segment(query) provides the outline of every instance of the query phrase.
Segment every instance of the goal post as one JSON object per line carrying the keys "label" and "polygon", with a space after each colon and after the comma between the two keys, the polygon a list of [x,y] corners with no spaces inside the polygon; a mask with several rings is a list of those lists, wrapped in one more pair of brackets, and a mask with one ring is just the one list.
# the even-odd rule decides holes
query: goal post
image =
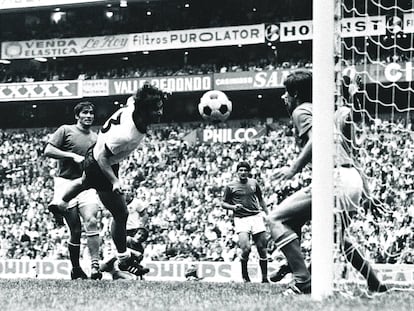
{"label": "goal post", "polygon": [[335,75],[334,68],[335,23],[334,18],[336,1],[313,0],[313,49],[312,53],[313,63],[313,100],[312,151],[312,249],[311,257],[312,267],[312,299],[321,300],[333,294],[334,256],[334,218],[333,214],[334,206],[334,179],[333,175],[334,159],[334,139],[333,132],[334,124],[333,120],[334,110]]}

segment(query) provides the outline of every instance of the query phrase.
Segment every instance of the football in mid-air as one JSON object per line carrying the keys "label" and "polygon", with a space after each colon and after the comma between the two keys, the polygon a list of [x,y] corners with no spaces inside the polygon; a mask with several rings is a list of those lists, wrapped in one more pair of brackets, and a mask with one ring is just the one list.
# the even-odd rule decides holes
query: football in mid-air
{"label": "football in mid-air", "polygon": [[200,100],[198,107],[200,115],[206,120],[216,123],[224,121],[229,117],[232,110],[232,102],[228,98],[224,92],[216,90],[211,90],[204,93]]}

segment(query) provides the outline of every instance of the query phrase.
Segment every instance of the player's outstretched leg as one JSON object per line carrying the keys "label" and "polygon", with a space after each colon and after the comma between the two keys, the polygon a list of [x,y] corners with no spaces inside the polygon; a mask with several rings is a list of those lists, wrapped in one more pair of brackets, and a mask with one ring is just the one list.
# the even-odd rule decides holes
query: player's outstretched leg
{"label": "player's outstretched leg", "polygon": [[386,292],[388,289],[386,285],[381,283],[377,276],[375,272],[368,261],[364,259],[362,255],[349,240],[345,238],[344,241],[344,248],[345,254],[347,259],[357,271],[359,271],[362,276],[367,280],[368,289],[373,292]]}
{"label": "player's outstretched leg", "polygon": [[139,264],[139,259],[134,253],[128,252],[126,253],[128,254],[118,254],[118,259],[119,261],[118,266],[121,271],[125,271],[133,274],[137,276],[141,276],[146,274],[150,271],[148,268],[144,268],[143,266]]}
{"label": "player's outstretched leg", "polygon": [[68,207],[68,202],[75,197],[81,192],[85,190],[84,186],[82,182],[83,181],[82,177],[77,179],[73,180],[60,198],[54,198],[48,205],[48,209],[53,215],[58,226],[63,226],[64,224],[63,219],[63,215],[66,211]]}

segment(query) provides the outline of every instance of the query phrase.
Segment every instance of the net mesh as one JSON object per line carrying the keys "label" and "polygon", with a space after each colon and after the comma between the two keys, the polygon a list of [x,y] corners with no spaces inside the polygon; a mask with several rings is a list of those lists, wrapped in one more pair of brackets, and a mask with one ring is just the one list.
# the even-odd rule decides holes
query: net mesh
{"label": "net mesh", "polygon": [[[414,142],[412,118],[414,106],[413,97],[413,65],[414,5],[413,1],[349,0],[339,0],[337,4],[336,58],[337,90],[342,96],[339,106],[348,107],[352,112],[348,124],[352,129],[350,137],[341,133],[341,140],[346,142],[351,149],[353,163],[365,180],[367,186],[364,190],[360,204],[355,205],[350,197],[348,204],[354,204],[357,212],[353,217],[347,213],[337,213],[336,229],[337,233],[336,256],[336,269],[335,280],[337,285],[344,281],[351,279],[350,275],[355,274],[349,262],[355,260],[354,248],[371,263],[402,264],[412,264],[414,252],[413,223],[414,211],[413,168]],[[354,96],[347,96],[341,83],[346,75],[352,83],[360,80],[359,89]],[[353,246],[344,247],[344,240],[350,241]],[[387,279],[396,281],[391,274]],[[337,209],[342,204],[337,200]],[[379,274],[379,278],[384,280],[384,275]]]}

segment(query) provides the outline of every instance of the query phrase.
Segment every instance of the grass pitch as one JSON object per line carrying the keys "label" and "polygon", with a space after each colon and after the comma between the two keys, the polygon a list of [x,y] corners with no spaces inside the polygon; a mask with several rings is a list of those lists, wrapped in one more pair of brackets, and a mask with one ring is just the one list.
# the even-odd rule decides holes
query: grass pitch
{"label": "grass pitch", "polygon": [[414,302],[414,295],[412,291],[391,291],[373,298],[365,298],[357,292],[363,292],[354,286],[354,295],[344,295],[336,293],[328,299],[321,302],[313,301],[310,296],[284,296],[282,293],[287,286],[272,284],[262,284],[187,282],[114,281],[106,280],[99,281],[85,280],[72,281],[68,280],[48,280],[27,279],[23,280],[0,280],[0,311],[59,310],[69,310],[73,311],[84,310],[98,311],[137,310],[213,310],[217,311],[236,310],[247,310],[251,311],[268,310],[288,311],[293,310],[333,310],[337,311],[346,310],[413,310]]}

